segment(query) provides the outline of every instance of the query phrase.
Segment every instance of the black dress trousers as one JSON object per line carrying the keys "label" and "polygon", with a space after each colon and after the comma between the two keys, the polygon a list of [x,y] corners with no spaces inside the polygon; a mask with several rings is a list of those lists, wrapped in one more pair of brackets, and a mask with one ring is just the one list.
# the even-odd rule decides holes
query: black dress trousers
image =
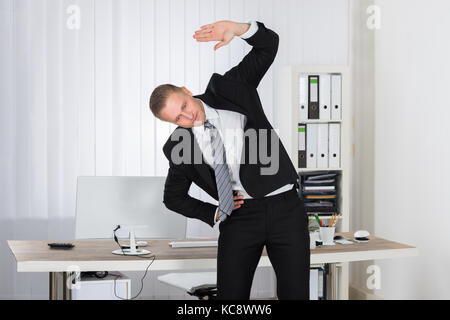
{"label": "black dress trousers", "polygon": [[309,299],[310,255],[310,245],[308,227],[308,219],[303,207],[303,202],[298,196],[296,188],[279,194],[259,199],[253,199],[245,200],[241,207],[233,212],[226,220],[220,223],[219,227],[220,233],[218,247],[217,272],[218,299],[237,299],[248,300],[256,267],[260,259],[264,246],[266,246],[267,253],[275,272],[277,280],[277,295],[279,299]]}

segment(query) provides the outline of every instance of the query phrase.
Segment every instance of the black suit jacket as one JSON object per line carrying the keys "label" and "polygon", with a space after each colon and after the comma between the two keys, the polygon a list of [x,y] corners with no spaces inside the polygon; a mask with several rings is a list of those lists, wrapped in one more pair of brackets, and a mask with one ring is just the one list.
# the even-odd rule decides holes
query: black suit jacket
{"label": "black suit jacket", "polygon": [[[287,184],[297,184],[298,176],[294,167],[284,147],[275,132],[271,132],[272,127],[263,110],[257,90],[260,81],[271,65],[276,55],[278,49],[279,37],[275,32],[265,27],[262,23],[258,22],[258,31],[245,41],[253,47],[241,62],[223,75],[213,74],[204,93],[194,97],[203,101],[213,108],[233,111],[243,114],[247,117],[244,133],[248,130],[266,129],[268,133],[267,145],[265,154],[271,154],[271,138],[276,139],[279,144],[278,158],[279,168],[275,175],[261,175],[261,168],[268,168],[272,165],[259,158],[259,135],[257,135],[258,147],[258,155],[256,163],[249,161],[252,148],[248,143],[244,143],[243,150],[241,163],[239,176],[243,187],[252,198],[259,198]],[[163,201],[167,208],[188,217],[199,219],[212,226],[214,225],[214,216],[217,206],[193,198],[188,195],[188,190],[193,182],[218,201],[217,189],[213,169],[205,162],[202,155],[201,163],[194,163],[194,152],[201,152],[192,130],[181,127],[177,127],[164,145],[163,151],[169,162],[169,168],[165,185]],[[190,136],[190,159],[187,163],[175,164],[171,158],[172,150],[180,141],[181,133]]]}

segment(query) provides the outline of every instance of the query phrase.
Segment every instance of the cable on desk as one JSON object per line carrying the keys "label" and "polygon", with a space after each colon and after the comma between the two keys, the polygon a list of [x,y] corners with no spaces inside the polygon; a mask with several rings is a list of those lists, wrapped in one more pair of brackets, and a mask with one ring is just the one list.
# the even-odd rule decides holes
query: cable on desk
{"label": "cable on desk", "polygon": [[[114,294],[118,299],[123,300],[133,300],[137,298],[141,293],[143,289],[144,285],[144,283],[143,282],[147,274],[149,268],[152,264],[156,258],[156,255],[153,254],[147,257],[142,255],[126,255],[129,256],[135,256],[144,259],[151,259],[150,263],[147,267],[143,276],[141,279],[141,287],[139,291],[135,296],[130,298],[130,299],[123,298],[118,296],[116,290],[116,280],[121,276],[116,274],[111,274],[109,275],[115,276],[114,283]],[[120,228],[119,224],[113,232],[114,239],[117,244],[121,250],[124,256],[125,256],[125,254],[123,250],[123,247],[121,246],[115,233]]]}

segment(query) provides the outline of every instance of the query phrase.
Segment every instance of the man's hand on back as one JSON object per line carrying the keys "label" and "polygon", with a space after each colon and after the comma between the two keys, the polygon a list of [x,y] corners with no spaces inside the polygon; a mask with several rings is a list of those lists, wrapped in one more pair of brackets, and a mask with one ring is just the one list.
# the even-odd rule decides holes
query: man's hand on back
{"label": "man's hand on back", "polygon": [[[240,208],[243,203],[244,203],[243,196],[244,195],[236,195],[232,198],[234,198],[234,206],[233,211]],[[219,218],[219,208],[216,209],[215,222],[218,222]]]}
{"label": "man's hand on back", "polygon": [[214,51],[221,47],[227,45],[235,36],[239,36],[243,34],[250,28],[250,24],[244,23],[238,23],[230,21],[219,21],[212,24],[205,25],[201,27],[201,29],[196,31],[193,38],[200,42],[220,41],[214,46]]}

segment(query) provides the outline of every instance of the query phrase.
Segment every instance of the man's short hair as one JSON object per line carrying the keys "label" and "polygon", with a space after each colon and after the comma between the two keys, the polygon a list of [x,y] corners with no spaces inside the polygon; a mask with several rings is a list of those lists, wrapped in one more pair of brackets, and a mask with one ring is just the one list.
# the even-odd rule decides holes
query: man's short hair
{"label": "man's short hair", "polygon": [[159,118],[161,110],[164,108],[167,99],[170,94],[176,92],[182,92],[181,88],[171,84],[162,84],[155,88],[152,93],[149,101],[149,105],[150,109],[154,115],[154,116]]}

